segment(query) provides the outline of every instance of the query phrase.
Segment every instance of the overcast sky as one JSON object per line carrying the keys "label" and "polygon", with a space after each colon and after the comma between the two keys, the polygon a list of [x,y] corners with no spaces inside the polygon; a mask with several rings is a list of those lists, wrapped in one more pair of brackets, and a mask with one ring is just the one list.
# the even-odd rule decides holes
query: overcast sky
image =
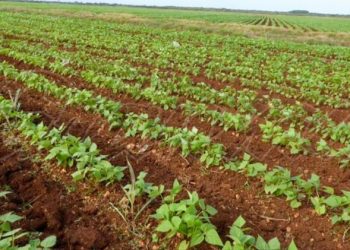
{"label": "overcast sky", "polygon": [[[175,1],[169,0],[102,0],[79,0],[77,1],[92,2],[102,2],[123,4],[140,5],[174,6],[197,7],[208,7],[225,8],[236,9],[259,10],[282,11],[288,11],[298,9],[307,10],[312,12],[340,14],[350,14],[350,0],[191,0],[177,0]],[[68,1],[75,1],[73,0],[65,0]]]}

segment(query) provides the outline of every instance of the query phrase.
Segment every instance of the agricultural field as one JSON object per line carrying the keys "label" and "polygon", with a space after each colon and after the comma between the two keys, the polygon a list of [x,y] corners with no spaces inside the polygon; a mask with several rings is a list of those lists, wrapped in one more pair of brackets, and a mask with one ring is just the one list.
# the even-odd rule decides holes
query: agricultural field
{"label": "agricultural field", "polygon": [[[157,9],[74,5],[0,2],[0,249],[175,249],[270,250],[289,249],[350,249],[350,49],[339,41],[327,42],[296,41],[274,37],[271,32],[296,32],[300,39],[306,36],[329,35],[347,37],[344,27],[350,26],[346,18],[333,19],[344,24],[342,29],[325,31],[327,17],[295,17],[291,16],[191,11],[196,19],[216,25],[210,32],[202,26],[192,27],[186,10],[163,10],[163,18],[156,18]],[[273,28],[251,38],[240,31],[256,27]],[[231,33],[222,30],[229,17],[240,25],[239,31]],[[172,25],[160,24],[166,16],[174,19]]]}
{"label": "agricultural field", "polygon": [[251,18],[243,22],[244,24],[251,25],[260,25],[274,27],[279,27],[284,28],[290,30],[290,29],[295,30],[299,30],[307,32],[308,31],[318,31],[316,28],[312,27],[308,27],[304,25],[299,25],[288,22],[275,16],[259,16],[261,17],[257,17]]}

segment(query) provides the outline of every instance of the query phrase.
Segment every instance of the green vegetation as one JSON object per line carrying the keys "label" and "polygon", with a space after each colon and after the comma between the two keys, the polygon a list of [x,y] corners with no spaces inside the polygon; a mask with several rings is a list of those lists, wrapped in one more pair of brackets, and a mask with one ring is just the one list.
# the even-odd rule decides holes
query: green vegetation
{"label": "green vegetation", "polygon": [[[42,240],[38,239],[37,233],[31,232],[26,232],[19,228],[14,228],[13,224],[23,219],[23,217],[19,216],[12,212],[8,212],[8,213],[0,215],[0,248],[4,250],[48,250],[53,248],[56,244],[57,240],[55,236],[49,236]],[[20,245],[16,243],[16,241],[25,238],[29,238],[28,243],[24,245]],[[7,191],[0,191],[0,199],[5,199],[7,195],[11,193]]]}
{"label": "green vegetation", "polygon": [[141,18],[160,21],[181,20],[202,21],[212,23],[236,23],[240,24],[249,23],[254,23],[258,20],[265,22],[271,26],[290,28],[294,29],[298,27],[305,31],[312,31],[341,32],[350,32],[350,22],[348,17],[321,16],[313,15],[309,15],[303,11],[293,11],[283,14],[269,14],[269,16],[261,16],[265,14],[251,12],[212,10],[201,10],[161,8],[149,8],[135,7],[115,6],[93,5],[66,4],[54,3],[38,3],[16,2],[0,2],[0,8],[6,9],[10,8],[19,9],[30,8],[31,10],[44,11],[50,11],[54,10],[63,11],[67,11],[71,13],[83,14],[87,12],[106,15],[121,13],[127,15],[132,15]]}
{"label": "green vegetation", "polygon": [[[346,46],[348,18],[254,13],[97,6],[71,4],[1,3],[0,24],[0,120],[3,137],[16,138],[16,142],[46,168],[52,164],[60,168],[60,175],[68,175],[67,188],[73,182],[76,187],[85,186],[90,194],[108,204],[108,212],[119,218],[107,230],[118,231],[118,240],[134,239],[141,248],[148,244],[153,249],[186,249],[199,247],[228,250],[255,249],[260,250],[297,249],[296,244],[308,249],[346,243],[350,214],[350,197],[348,181],[350,161],[350,123],[348,118],[350,105],[350,49]],[[20,218],[10,211],[4,218],[0,240],[11,250],[22,237],[22,231],[13,231],[14,225]],[[52,112],[53,107],[60,109],[66,108],[78,125],[71,132],[65,119],[58,122],[44,112]],[[46,249],[54,245],[53,237],[43,240],[25,241],[34,247]],[[323,226],[315,232],[306,227],[320,222]],[[317,40],[318,36],[334,37],[330,43]],[[90,116],[100,122],[93,125],[94,131],[90,131]],[[313,45],[303,42],[305,37],[316,39]],[[318,234],[332,242],[316,240]],[[310,240],[302,236],[310,230]],[[335,23],[344,25],[336,30]],[[8,194],[2,191],[0,199]],[[28,92],[31,99],[25,99]],[[135,162],[135,170],[130,162]]]}

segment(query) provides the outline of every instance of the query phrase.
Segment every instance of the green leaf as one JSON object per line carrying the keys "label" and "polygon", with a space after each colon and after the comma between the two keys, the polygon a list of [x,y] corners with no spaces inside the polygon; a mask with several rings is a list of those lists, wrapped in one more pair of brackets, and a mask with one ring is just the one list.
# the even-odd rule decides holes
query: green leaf
{"label": "green leaf", "polygon": [[322,215],[324,215],[326,212],[326,206],[324,205],[322,205],[316,208],[315,209],[317,213],[317,214]]}
{"label": "green leaf", "polygon": [[239,216],[235,221],[233,225],[237,227],[242,228],[245,224],[246,222],[242,216]]}
{"label": "green leaf", "polygon": [[228,241],[227,240],[223,248],[221,249],[224,250],[233,250],[233,248],[230,242]]}
{"label": "green leaf", "polygon": [[47,248],[51,248],[55,246],[57,241],[57,237],[55,236],[49,236],[47,237],[42,241],[40,245],[41,245],[41,247]]}
{"label": "green leaf", "polygon": [[205,241],[210,244],[219,246],[223,246],[223,243],[220,237],[215,229],[210,229],[210,230],[206,232]]}
{"label": "green leaf", "polygon": [[187,250],[189,246],[189,243],[185,240],[184,240],[179,244],[178,249],[179,250]]}
{"label": "green leaf", "polygon": [[177,216],[175,216],[171,218],[171,221],[175,228],[178,229],[180,226],[181,222],[181,218]]}
{"label": "green leaf", "polygon": [[256,241],[255,247],[259,250],[269,250],[269,247],[266,241],[259,235]]}
{"label": "green leaf", "polygon": [[202,232],[200,232],[196,233],[196,234],[192,236],[190,244],[190,248],[191,247],[198,245],[202,243],[204,239],[204,236]]}
{"label": "green leaf", "polygon": [[270,240],[269,239],[268,245],[271,250],[279,250],[281,249],[280,242],[278,239],[279,238],[274,237],[276,238],[274,238]]}
{"label": "green leaf", "polygon": [[157,226],[156,231],[165,233],[166,232],[171,231],[173,228],[173,226],[170,221],[166,220],[164,222],[163,220],[159,226],[158,224],[158,228]]}
{"label": "green leaf", "polygon": [[293,239],[292,241],[288,247],[288,250],[298,250],[298,249]]}
{"label": "green leaf", "polygon": [[346,222],[349,221],[350,221],[350,216],[348,212],[347,211],[343,211],[342,216],[341,214],[341,219]]}
{"label": "green leaf", "polygon": [[0,221],[2,222],[6,222],[13,223],[22,219],[22,217],[15,214],[11,212],[7,213],[3,215],[0,216]]}
{"label": "green leaf", "polygon": [[330,195],[334,194],[334,188],[326,186],[324,188],[323,186],[323,191],[328,194],[332,194]]}
{"label": "green leaf", "polygon": [[342,199],[338,196],[332,195],[328,197],[325,201],[325,203],[329,206],[333,208],[335,208],[341,205]]}
{"label": "green leaf", "polygon": [[301,202],[299,202],[299,201],[295,199],[290,202],[290,206],[293,208],[297,208],[301,206]]}
{"label": "green leaf", "polygon": [[3,191],[1,192],[0,193],[0,198],[4,198],[5,197],[12,192],[7,191]]}
{"label": "green leaf", "polygon": [[16,239],[20,238],[28,234],[26,233],[22,233],[18,235],[16,234],[22,231],[22,229],[21,228],[17,228],[17,229],[12,230],[2,235],[2,237],[8,237],[10,236],[15,238]]}
{"label": "green leaf", "polygon": [[337,215],[335,215],[331,217],[331,221],[333,225],[339,223],[337,222],[341,222],[341,217]]}
{"label": "green leaf", "polygon": [[216,214],[217,212],[217,210],[213,207],[209,205],[207,205],[206,208],[206,212],[210,215],[212,216]]}

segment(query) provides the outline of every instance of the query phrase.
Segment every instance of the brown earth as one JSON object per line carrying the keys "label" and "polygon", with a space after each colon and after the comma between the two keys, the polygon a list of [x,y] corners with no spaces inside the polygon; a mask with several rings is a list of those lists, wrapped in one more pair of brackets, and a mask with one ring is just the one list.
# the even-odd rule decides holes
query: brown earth
{"label": "brown earth", "polygon": [[53,179],[51,175],[43,169],[46,167],[39,163],[35,163],[31,161],[32,154],[28,155],[24,150],[16,146],[11,148],[4,145],[4,138],[0,137],[0,186],[6,186],[10,188],[11,192],[4,201],[0,202],[0,214],[12,211],[24,218],[14,225],[30,232],[39,232],[43,233],[41,238],[51,235],[56,235],[58,238],[58,243],[54,249],[107,249],[119,249],[124,248],[126,244],[118,238],[117,233],[110,229],[111,216],[103,212],[93,203],[88,203],[84,200],[87,198],[82,196],[77,192],[68,192],[67,187],[61,183]]}
{"label": "brown earth", "polygon": [[[129,157],[137,173],[142,170],[149,172],[149,180],[157,184],[164,184],[169,187],[175,178],[180,179],[188,190],[196,190],[210,204],[214,205],[219,211],[218,215],[214,217],[213,221],[223,236],[228,233],[228,228],[237,216],[241,214],[245,217],[252,228],[254,234],[260,234],[267,238],[278,237],[286,245],[293,237],[301,249],[346,249],[346,245],[342,241],[341,231],[334,236],[328,218],[317,216],[309,205],[305,205],[300,209],[293,211],[283,199],[267,197],[263,194],[261,189],[262,183],[248,180],[240,174],[224,172],[216,169],[210,169],[206,175],[201,174],[202,168],[195,158],[183,159],[176,151],[163,148],[157,143],[137,138],[125,138],[122,131],[109,131],[107,122],[98,115],[85,113],[81,108],[65,107],[63,103],[49,96],[25,88],[22,84],[2,79],[0,89],[2,94],[8,97],[8,91],[14,92],[18,89],[22,89],[22,94],[20,100],[23,110],[40,113],[46,125],[58,126],[62,123],[69,124],[67,132],[82,137],[89,135],[101,150],[103,154],[108,154],[112,163],[119,165],[125,165],[125,157]],[[73,79],[65,78],[67,84],[77,84]],[[266,215],[273,218],[266,220]],[[144,151],[145,145],[149,147]],[[17,67],[22,64],[16,63]],[[318,224],[318,228],[313,227]],[[337,227],[333,229],[337,232]]]}
{"label": "brown earth", "polygon": [[[321,157],[312,147],[310,155],[291,155],[288,149],[266,143],[261,140],[261,133],[259,125],[264,121],[262,117],[255,117],[248,133],[238,133],[231,131],[225,132],[220,126],[213,126],[209,123],[203,121],[199,118],[195,117],[187,117],[182,114],[180,110],[165,110],[144,100],[135,100],[128,95],[112,93],[109,89],[96,87],[86,82],[78,77],[66,77],[55,73],[48,70],[39,68],[5,56],[0,56],[0,59],[4,60],[12,64],[17,68],[21,70],[31,70],[46,77],[57,84],[74,88],[89,90],[115,101],[121,102],[123,105],[122,111],[127,113],[132,112],[139,114],[142,113],[147,113],[150,118],[160,118],[163,124],[176,127],[186,127],[190,129],[194,126],[200,131],[210,136],[214,142],[223,144],[226,149],[228,159],[240,156],[245,152],[249,153],[255,160],[266,163],[271,167],[278,166],[282,166],[290,169],[293,175],[302,174],[306,179],[313,173],[319,175],[323,184],[331,186],[339,191],[343,189],[349,189],[350,185],[348,177],[350,174],[350,169],[340,169],[338,159],[327,157]],[[304,133],[303,136],[310,139],[314,145],[319,140],[319,136],[312,134]],[[261,104],[259,108],[266,108],[266,105]]]}

